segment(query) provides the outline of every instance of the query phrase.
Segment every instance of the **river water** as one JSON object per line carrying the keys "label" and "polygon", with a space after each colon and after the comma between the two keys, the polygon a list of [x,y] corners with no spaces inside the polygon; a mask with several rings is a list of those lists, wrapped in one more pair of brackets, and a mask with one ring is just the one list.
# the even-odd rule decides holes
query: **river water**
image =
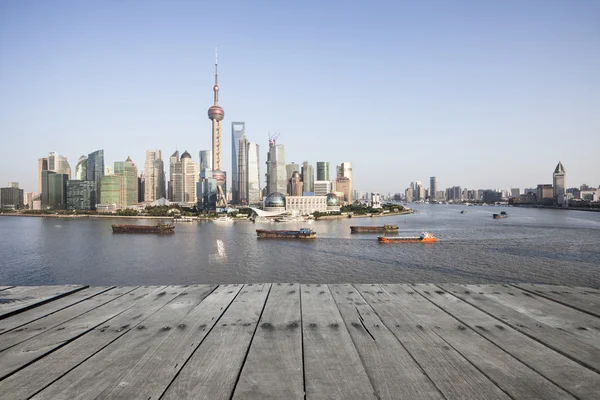
{"label": "river water", "polygon": [[[324,221],[316,221],[310,224],[279,223],[259,224],[244,222],[221,224],[210,222],[178,224],[174,235],[112,234],[112,223],[132,223],[147,224],[153,221],[110,219],[72,219],[0,217],[0,285],[42,285],[65,284],[111,285],[277,282],[330,283],[452,282],[475,283],[525,282],[600,287],[600,213],[559,210],[422,204],[413,206],[417,212],[413,215]],[[374,234],[350,234],[350,225],[377,225],[398,223],[401,235],[418,235],[423,231],[430,231],[439,238],[436,244],[379,244]],[[294,229],[309,225],[319,236],[314,241],[284,240],[257,240],[255,228]],[[494,220],[491,213],[508,212],[509,218]]]}

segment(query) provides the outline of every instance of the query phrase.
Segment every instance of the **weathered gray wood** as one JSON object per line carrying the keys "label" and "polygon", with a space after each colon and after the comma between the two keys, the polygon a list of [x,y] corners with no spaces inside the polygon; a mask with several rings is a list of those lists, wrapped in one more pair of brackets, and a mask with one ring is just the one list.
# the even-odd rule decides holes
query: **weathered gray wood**
{"label": "weathered gray wood", "polygon": [[104,399],[138,399],[142,400],[157,399],[162,395],[168,386],[183,367],[189,358],[202,342],[227,309],[243,285],[221,285],[188,314],[184,320],[185,327],[176,329],[146,356],[137,362],[127,375],[116,381],[111,390],[107,390],[100,396]]}
{"label": "weathered gray wood", "polygon": [[444,399],[442,395],[429,378],[397,339],[392,332],[387,329],[368,303],[363,298],[353,286],[347,285],[328,285],[358,352],[373,385],[378,399]]}
{"label": "weathered gray wood", "polygon": [[505,324],[432,284],[422,284],[411,287],[416,291],[457,319],[462,324],[471,328],[528,366],[580,399],[596,399],[598,391],[598,375],[585,367],[563,356],[540,343],[516,331]]}
{"label": "weathered gray wood", "polygon": [[0,320],[7,318],[13,315],[57,299],[86,288],[88,286],[76,285],[66,285],[62,286],[46,286],[24,287],[16,287],[0,291]]}
{"label": "weathered gray wood", "polygon": [[244,286],[236,298],[193,355],[189,359],[180,373],[165,393],[161,400],[178,399],[230,399],[232,395],[241,369],[270,289],[270,285],[255,284]]}
{"label": "weathered gray wood", "polygon": [[[74,340],[126,310],[135,304],[134,298],[139,295],[146,294],[156,288],[123,288],[124,294],[120,292],[120,295],[92,310],[78,316],[14,346],[0,352],[0,379],[15,372],[35,360]],[[101,301],[104,294],[90,300],[92,302]],[[5,335],[10,339],[12,334],[2,335],[3,340]],[[106,296],[111,297],[107,292]]]}
{"label": "weathered gray wood", "polygon": [[300,297],[300,288],[298,284],[278,284],[272,285],[264,310],[234,393],[233,399],[304,399],[304,392],[302,353],[302,343]]}
{"label": "weathered gray wood", "polygon": [[418,317],[412,309],[408,296],[421,296],[414,291],[406,293],[399,288],[388,292],[378,285],[354,285],[371,306],[385,325],[398,339],[419,364],[446,398],[467,399],[509,399],[509,397],[458,352],[447,344],[436,332],[437,328]]}
{"label": "weathered gray wood", "polygon": [[394,291],[398,293],[404,290],[405,294],[400,295],[405,301],[406,306],[427,326],[476,367],[480,371],[514,399],[574,399],[574,397],[503,350],[482,336],[475,330],[468,328],[452,316],[442,310],[422,296],[418,295],[408,295],[408,292],[414,292],[417,288],[406,285],[382,285],[386,292]]}
{"label": "weathered gray wood", "polygon": [[507,285],[462,285],[469,290],[479,292],[501,304],[511,308],[522,314],[531,318],[534,320],[571,335],[575,338],[594,347],[600,348],[600,319],[578,311],[553,301]]}
{"label": "weathered gray wood", "polygon": [[484,294],[470,290],[463,286],[455,284],[439,284],[440,287],[493,317],[509,325],[514,329],[544,344],[554,350],[594,370],[595,372],[600,373],[600,353],[597,348],[581,341],[569,333],[554,328],[518,312],[512,308],[499,303]]}
{"label": "weathered gray wood", "polygon": [[73,341],[40,359],[5,379],[0,381],[0,393],[11,393],[11,400],[27,399],[66,374],[106,346],[131,330],[141,328],[145,319],[163,307],[181,294],[184,288],[174,287],[147,287],[141,288],[130,294],[135,305],[112,319],[94,329],[78,339]]}
{"label": "weathered gray wood", "polygon": [[0,325],[0,335],[1,335],[11,330],[16,329],[44,317],[83,301],[113,288],[115,286],[100,286],[85,289],[56,300],[50,302],[4,319]]}
{"label": "weathered gray wood", "polygon": [[[136,367],[138,363],[146,364],[146,360],[155,357],[156,350],[161,346],[162,342],[169,340],[173,332],[186,330],[187,326],[185,319],[191,311],[215,288],[208,285],[201,285],[186,288],[184,293],[169,303],[147,319],[144,323],[144,329],[133,329],[97,353],[85,362],[35,396],[34,399],[76,400],[77,399],[108,398],[107,394],[120,382],[130,387],[131,383],[128,379],[122,380],[132,368]],[[169,381],[165,381],[162,390],[166,389]],[[174,354],[162,354],[168,359]],[[175,374],[177,370],[173,370],[171,379]]]}
{"label": "weathered gray wood", "polygon": [[571,307],[575,309],[592,315],[596,317],[600,317],[600,291],[595,289],[576,287],[542,285],[520,284],[516,284],[511,285],[535,295],[541,296],[567,306]]}
{"label": "weathered gray wood", "polygon": [[349,333],[345,326],[339,310],[327,285],[301,285],[301,291],[304,363],[306,399],[359,399],[376,398],[375,391]]}
{"label": "weathered gray wood", "polygon": [[[20,327],[3,333],[0,337],[0,352],[45,332],[101,305],[111,301],[120,296],[134,289],[134,287],[130,287],[106,291],[106,287],[101,290],[86,289],[61,299],[46,304],[13,316],[3,321],[1,326],[10,328],[16,326]],[[62,309],[44,318],[39,317],[47,314],[45,310],[48,305],[54,307],[54,303],[59,303]],[[75,304],[66,302],[76,295]],[[35,318],[32,322],[24,324],[22,323],[31,319],[31,318]],[[84,296],[83,300],[80,296],[80,294]],[[69,303],[71,307],[64,305]]]}

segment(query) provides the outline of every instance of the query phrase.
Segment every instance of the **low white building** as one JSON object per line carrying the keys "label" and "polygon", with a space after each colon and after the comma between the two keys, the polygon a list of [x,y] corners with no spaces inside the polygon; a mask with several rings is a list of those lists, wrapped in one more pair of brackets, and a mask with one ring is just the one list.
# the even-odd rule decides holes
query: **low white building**
{"label": "low white building", "polygon": [[372,192],[371,195],[371,207],[375,209],[377,209],[382,208],[381,203],[380,193],[378,192]]}
{"label": "low white building", "polygon": [[316,211],[323,212],[327,212],[327,196],[323,195],[324,196],[287,196],[285,199],[285,207],[287,211],[295,215],[308,215],[312,214]]}

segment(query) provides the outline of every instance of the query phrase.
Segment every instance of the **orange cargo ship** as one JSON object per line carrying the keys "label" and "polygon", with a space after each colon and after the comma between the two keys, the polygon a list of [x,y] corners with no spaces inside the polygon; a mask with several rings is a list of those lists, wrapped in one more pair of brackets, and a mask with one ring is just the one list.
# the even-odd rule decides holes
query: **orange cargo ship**
{"label": "orange cargo ship", "polygon": [[434,243],[437,241],[436,237],[432,234],[427,232],[423,232],[420,237],[389,237],[381,236],[377,238],[380,243],[418,243],[416,242],[425,243]]}

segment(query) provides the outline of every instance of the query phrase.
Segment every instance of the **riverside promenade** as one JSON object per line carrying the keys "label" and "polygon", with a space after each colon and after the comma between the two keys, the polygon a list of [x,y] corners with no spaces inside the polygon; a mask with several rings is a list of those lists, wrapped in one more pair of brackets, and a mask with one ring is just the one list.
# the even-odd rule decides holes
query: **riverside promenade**
{"label": "riverside promenade", "polygon": [[272,284],[114,287],[60,286],[14,287],[0,285],[0,398],[12,399],[265,399],[599,399],[600,387],[600,290],[590,288],[523,284],[485,285],[433,284],[346,284],[332,285],[276,283]]}

